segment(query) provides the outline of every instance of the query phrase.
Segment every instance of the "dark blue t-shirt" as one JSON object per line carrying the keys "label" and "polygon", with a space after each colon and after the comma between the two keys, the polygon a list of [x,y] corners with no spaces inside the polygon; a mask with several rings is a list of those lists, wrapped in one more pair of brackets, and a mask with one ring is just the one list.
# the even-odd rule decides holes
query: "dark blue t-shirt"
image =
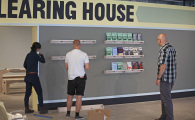
{"label": "dark blue t-shirt", "polygon": [[40,63],[45,63],[45,59],[43,55],[38,55],[35,51],[31,51],[31,52],[27,54],[26,59],[25,57],[24,65],[23,65],[26,70],[26,72],[38,72],[38,61],[42,62]]}

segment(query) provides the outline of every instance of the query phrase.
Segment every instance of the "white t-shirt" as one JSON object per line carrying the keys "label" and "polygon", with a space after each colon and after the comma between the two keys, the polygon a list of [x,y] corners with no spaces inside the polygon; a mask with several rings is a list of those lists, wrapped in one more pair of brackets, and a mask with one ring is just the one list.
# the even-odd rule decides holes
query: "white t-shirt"
{"label": "white t-shirt", "polygon": [[88,55],[84,52],[78,49],[73,49],[73,50],[67,53],[66,56],[65,63],[69,64],[68,65],[68,78],[69,80],[73,80],[77,77],[83,77],[85,75],[85,71],[84,67],[85,63],[89,63]]}

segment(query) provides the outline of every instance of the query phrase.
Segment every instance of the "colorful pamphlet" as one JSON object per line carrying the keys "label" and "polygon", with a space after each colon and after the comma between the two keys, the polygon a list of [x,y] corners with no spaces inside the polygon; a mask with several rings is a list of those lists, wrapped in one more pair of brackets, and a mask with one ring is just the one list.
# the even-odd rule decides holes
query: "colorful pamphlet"
{"label": "colorful pamphlet", "polygon": [[117,33],[118,37],[117,35],[117,41],[123,41],[123,33]]}
{"label": "colorful pamphlet", "polygon": [[142,34],[140,33],[138,33],[138,41],[142,41]]}
{"label": "colorful pamphlet", "polygon": [[123,41],[128,41],[127,37],[127,33],[123,33]]}
{"label": "colorful pamphlet", "polygon": [[112,55],[118,55],[117,51],[117,47],[112,47]]}
{"label": "colorful pamphlet", "polygon": [[109,55],[107,56],[112,55],[112,47],[106,47],[106,55]]}
{"label": "colorful pamphlet", "polygon": [[117,47],[117,51],[119,56],[122,55],[123,55],[123,47]]}
{"label": "colorful pamphlet", "polygon": [[117,70],[117,62],[112,62],[112,70]]}
{"label": "colorful pamphlet", "polygon": [[123,62],[117,62],[117,70],[123,70]]}
{"label": "colorful pamphlet", "polygon": [[132,33],[127,33],[127,37],[128,41],[133,41]]}
{"label": "colorful pamphlet", "polygon": [[123,55],[130,55],[130,51],[128,47],[123,47]]}
{"label": "colorful pamphlet", "polygon": [[128,70],[128,67],[127,62],[123,62],[123,70]]}
{"label": "colorful pamphlet", "polygon": [[127,62],[128,70],[132,70],[132,63],[131,62]]}
{"label": "colorful pamphlet", "polygon": [[117,33],[116,32],[112,32],[112,39],[113,41],[117,41]]}
{"label": "colorful pamphlet", "polygon": [[110,32],[106,32],[106,40],[108,41],[112,41],[112,33]]}
{"label": "colorful pamphlet", "polygon": [[133,40],[136,41],[138,40],[137,35],[137,33],[133,33]]}

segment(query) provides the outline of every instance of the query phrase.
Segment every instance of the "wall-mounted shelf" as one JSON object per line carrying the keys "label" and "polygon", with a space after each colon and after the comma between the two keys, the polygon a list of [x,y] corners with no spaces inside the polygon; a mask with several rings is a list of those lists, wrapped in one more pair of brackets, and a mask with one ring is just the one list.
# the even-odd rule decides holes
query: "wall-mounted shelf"
{"label": "wall-mounted shelf", "polygon": [[5,70],[9,70],[9,72],[17,73],[22,72],[26,72],[26,69],[22,68],[10,68]]}
{"label": "wall-mounted shelf", "polygon": [[116,55],[112,56],[114,55],[110,56],[106,55],[108,56],[104,56],[105,59],[117,59],[130,58],[143,58],[145,56],[143,55],[124,55],[118,56],[120,55]]}
{"label": "wall-mounted shelf", "polygon": [[[51,40],[50,43],[55,44],[72,44],[74,40]],[[81,44],[95,44],[96,42],[96,40],[80,40]]]}
{"label": "wall-mounted shelf", "polygon": [[143,41],[107,41],[107,40],[103,42],[106,44],[143,44],[145,42]]}
{"label": "wall-mounted shelf", "polygon": [[143,72],[145,70],[143,69],[135,69],[131,70],[106,70],[105,69],[104,74],[110,74],[123,73],[136,73]]}
{"label": "wall-mounted shelf", "polygon": [[[67,56],[53,56],[52,55],[51,60],[65,60],[65,57]],[[93,56],[88,56],[89,59],[96,59],[96,55],[91,55]]]}

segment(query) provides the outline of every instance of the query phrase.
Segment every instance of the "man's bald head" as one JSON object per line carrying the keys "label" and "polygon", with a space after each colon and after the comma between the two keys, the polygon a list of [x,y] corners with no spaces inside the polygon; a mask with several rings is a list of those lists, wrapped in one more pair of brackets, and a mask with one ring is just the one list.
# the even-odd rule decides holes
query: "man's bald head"
{"label": "man's bald head", "polygon": [[158,38],[164,41],[167,41],[167,36],[163,33],[159,35]]}
{"label": "man's bald head", "polygon": [[169,41],[167,41],[167,37],[163,32],[161,35],[160,33],[157,39],[159,41],[157,41],[159,46],[162,46]]}
{"label": "man's bald head", "polygon": [[81,44],[80,41],[81,40],[74,40],[73,43],[73,48],[76,49],[80,49]]}

